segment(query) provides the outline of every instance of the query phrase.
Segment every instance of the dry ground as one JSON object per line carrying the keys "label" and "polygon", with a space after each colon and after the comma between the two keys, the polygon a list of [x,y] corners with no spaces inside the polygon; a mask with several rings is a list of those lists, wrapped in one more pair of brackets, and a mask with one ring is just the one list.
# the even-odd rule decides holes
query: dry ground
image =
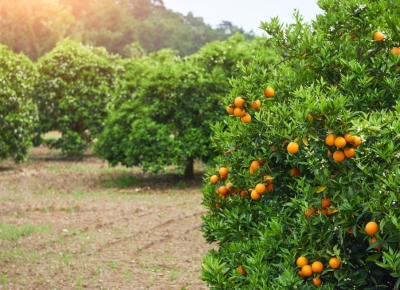
{"label": "dry ground", "polygon": [[28,162],[17,166],[10,161],[0,164],[0,289],[208,289],[200,279],[202,257],[212,245],[206,245],[199,230],[205,210],[201,204],[201,190],[202,170],[198,168],[196,180],[189,182],[183,180],[177,174],[169,173],[158,176],[144,175],[137,169],[110,168],[100,160],[92,156],[86,156],[81,162],[62,159],[46,148],[33,148]]}

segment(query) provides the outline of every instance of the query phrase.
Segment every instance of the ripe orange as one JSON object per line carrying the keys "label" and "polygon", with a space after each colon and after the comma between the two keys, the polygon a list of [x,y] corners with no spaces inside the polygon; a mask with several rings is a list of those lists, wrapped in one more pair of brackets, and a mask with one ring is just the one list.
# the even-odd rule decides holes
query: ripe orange
{"label": "ripe orange", "polygon": [[301,174],[300,170],[297,168],[292,168],[290,172],[291,177],[292,176],[296,176],[294,175],[299,176],[301,175]]}
{"label": "ripe orange", "polygon": [[308,277],[312,276],[313,274],[313,273],[312,269],[310,265],[306,265],[304,266],[303,266],[301,271],[302,271],[303,276]]}
{"label": "ripe orange", "polygon": [[327,207],[331,206],[331,202],[329,198],[322,198],[321,201],[321,207],[322,209],[326,209]]}
{"label": "ripe orange", "polygon": [[378,224],[376,222],[372,221],[370,223],[369,221],[365,227],[365,230],[367,234],[371,235],[371,236],[376,234],[378,232],[379,228]]}
{"label": "ripe orange", "polygon": [[246,111],[242,108],[236,107],[234,110],[234,115],[238,117],[241,117],[245,115],[246,113]]}
{"label": "ripe orange", "polygon": [[229,171],[228,170],[226,167],[221,167],[219,170],[220,177],[221,176],[227,176]]}
{"label": "ripe orange", "polygon": [[213,184],[217,183],[219,179],[220,178],[216,175],[212,175],[210,178],[210,182]]}
{"label": "ripe orange", "polygon": [[247,196],[248,192],[246,190],[242,190],[240,193],[241,198],[245,198]]}
{"label": "ripe orange", "polygon": [[228,193],[228,188],[225,186],[221,186],[220,188],[219,186],[218,193],[220,196],[226,196]]}
{"label": "ripe orange", "polygon": [[[372,244],[378,241],[379,240],[375,237],[372,237],[371,240],[370,244],[371,243]],[[382,245],[377,246],[379,245],[375,246],[374,245],[374,249],[378,250],[378,249],[382,247]]]}
{"label": "ripe orange", "polygon": [[298,152],[299,148],[299,147],[298,143],[294,142],[290,142],[287,147],[287,151],[291,154],[296,154]]}
{"label": "ripe orange", "polygon": [[273,190],[274,186],[272,183],[268,183],[268,185],[266,187],[266,192],[271,192]]}
{"label": "ripe orange", "polygon": [[361,145],[362,142],[360,137],[356,136],[355,137],[355,141],[354,139],[353,147],[356,148],[360,145]]}
{"label": "ripe orange", "polygon": [[241,121],[244,123],[249,123],[251,120],[251,115],[250,115],[246,113],[245,115],[241,117]]}
{"label": "ripe orange", "polygon": [[260,166],[263,166],[265,164],[265,160],[258,160]]}
{"label": "ripe orange", "polygon": [[336,138],[335,139],[334,143],[337,148],[343,148],[345,147],[347,142],[346,142],[345,138],[344,138],[340,136]]}
{"label": "ripe orange", "polygon": [[381,41],[385,38],[384,34],[380,32],[375,32],[373,35],[373,40],[381,42],[379,41]]}
{"label": "ripe orange", "polygon": [[263,177],[263,181],[269,183],[267,184],[272,184],[273,182],[273,177],[270,175],[266,175],[264,176]]}
{"label": "ripe orange", "polygon": [[314,208],[312,207],[306,210],[305,211],[305,215],[308,217],[312,216],[314,212]]}
{"label": "ripe orange", "polygon": [[296,264],[297,266],[301,268],[305,266],[306,265],[308,265],[308,259],[306,257],[302,256],[301,255],[298,259],[297,257]]}
{"label": "ripe orange", "polygon": [[329,134],[325,139],[325,143],[329,146],[333,146],[335,143],[335,139],[334,134]]}
{"label": "ripe orange", "polygon": [[226,180],[227,179],[227,175],[220,175],[220,179],[222,180]]}
{"label": "ripe orange", "polygon": [[245,100],[241,97],[240,96],[236,98],[235,97],[234,104],[237,108],[238,107],[243,107],[243,106],[245,102]]}
{"label": "ripe orange", "polygon": [[260,166],[260,165],[259,161],[255,161],[257,160],[253,161],[252,162],[250,166],[251,168],[256,169]]}
{"label": "ripe orange", "polygon": [[333,156],[333,155],[328,148],[327,155],[329,157]]}
{"label": "ripe orange", "polygon": [[302,278],[303,279],[307,278],[303,275],[301,270],[299,270],[298,273]]}
{"label": "ripe orange", "polygon": [[317,273],[317,274],[322,272],[324,268],[322,263],[320,261],[316,261],[310,266],[312,267],[312,271],[315,273]]}
{"label": "ripe orange", "polygon": [[255,190],[254,189],[251,193],[251,198],[254,200],[259,200],[261,197],[261,195]]}
{"label": "ripe orange", "polygon": [[398,47],[393,47],[390,51],[391,54],[395,54],[396,56],[400,55],[400,48]]}
{"label": "ripe orange", "polygon": [[315,287],[318,287],[320,284],[321,286],[322,280],[319,278],[314,277],[313,279],[313,283]]}
{"label": "ripe orange", "polygon": [[236,109],[232,106],[231,105],[227,106],[226,111],[229,113],[227,114],[233,115],[234,113],[234,109]]}
{"label": "ripe orange", "polygon": [[341,263],[339,259],[336,257],[332,257],[329,261],[329,266],[334,269],[335,269],[339,268]]}
{"label": "ripe orange", "polygon": [[269,98],[274,96],[274,89],[270,87],[269,87],[265,89],[264,92],[265,97]]}
{"label": "ripe orange", "polygon": [[346,142],[350,143],[354,142],[355,138],[355,136],[349,135],[351,134],[347,132],[347,133],[344,134],[344,138],[346,141]]}
{"label": "ripe orange", "polygon": [[262,194],[266,191],[266,186],[264,184],[260,183],[256,185],[255,190],[257,193],[261,195]]}
{"label": "ripe orange", "polygon": [[246,274],[247,274],[245,269],[241,266],[240,265],[237,269],[238,274],[241,275],[246,276]]}
{"label": "ripe orange", "polygon": [[333,155],[333,157],[334,161],[339,162],[343,162],[345,158],[345,156],[343,152],[344,151],[335,151]]}
{"label": "ripe orange", "polygon": [[344,150],[344,154],[346,158],[353,158],[355,155],[355,149],[353,148],[345,148]]}
{"label": "ripe orange", "polygon": [[261,102],[260,100],[256,100],[251,103],[251,107],[256,110],[260,108],[261,106]]}

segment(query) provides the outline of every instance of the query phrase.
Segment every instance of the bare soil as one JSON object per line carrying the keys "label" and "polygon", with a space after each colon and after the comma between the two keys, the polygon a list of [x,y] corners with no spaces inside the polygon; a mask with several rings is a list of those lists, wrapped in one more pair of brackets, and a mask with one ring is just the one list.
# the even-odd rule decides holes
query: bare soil
{"label": "bare soil", "polygon": [[0,164],[0,289],[200,289],[208,289],[200,278],[202,258],[213,245],[206,244],[199,230],[202,223],[201,216],[206,213],[202,205],[201,183],[204,169],[198,167],[194,181],[184,180],[180,175],[172,172],[158,175],[145,175],[139,169],[111,168],[95,156],[87,155],[81,160],[70,160],[59,157],[57,153],[42,147],[32,149],[29,161],[18,166],[9,160]]}

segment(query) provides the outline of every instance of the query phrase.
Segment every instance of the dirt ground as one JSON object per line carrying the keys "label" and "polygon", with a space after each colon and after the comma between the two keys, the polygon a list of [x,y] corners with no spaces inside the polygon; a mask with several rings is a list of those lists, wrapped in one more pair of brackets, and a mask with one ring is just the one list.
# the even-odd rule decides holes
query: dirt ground
{"label": "dirt ground", "polygon": [[202,168],[197,168],[196,180],[188,182],[175,173],[167,173],[156,176],[142,174],[139,169],[112,168],[94,156],[88,155],[82,160],[65,160],[46,148],[33,148],[28,162],[18,165],[8,160],[0,164],[0,289],[204,289],[208,289],[200,278],[202,257],[213,246],[206,244],[199,230],[202,223],[201,217],[206,212],[201,203]]}

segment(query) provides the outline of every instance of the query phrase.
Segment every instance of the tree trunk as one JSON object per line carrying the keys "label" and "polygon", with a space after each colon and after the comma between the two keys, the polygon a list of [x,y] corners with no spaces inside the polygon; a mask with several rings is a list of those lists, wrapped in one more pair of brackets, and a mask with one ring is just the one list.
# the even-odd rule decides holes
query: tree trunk
{"label": "tree trunk", "polygon": [[185,178],[189,179],[193,179],[194,177],[194,157],[188,157],[187,162],[188,162],[185,169],[184,176]]}

